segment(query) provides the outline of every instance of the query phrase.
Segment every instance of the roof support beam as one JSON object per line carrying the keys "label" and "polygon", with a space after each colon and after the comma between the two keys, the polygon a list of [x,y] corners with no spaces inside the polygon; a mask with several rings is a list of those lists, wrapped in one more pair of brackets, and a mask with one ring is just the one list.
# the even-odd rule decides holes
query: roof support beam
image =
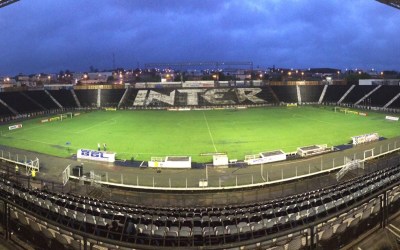
{"label": "roof support beam", "polygon": [[16,2],[20,0],[0,0],[0,8],[2,8],[6,6]]}

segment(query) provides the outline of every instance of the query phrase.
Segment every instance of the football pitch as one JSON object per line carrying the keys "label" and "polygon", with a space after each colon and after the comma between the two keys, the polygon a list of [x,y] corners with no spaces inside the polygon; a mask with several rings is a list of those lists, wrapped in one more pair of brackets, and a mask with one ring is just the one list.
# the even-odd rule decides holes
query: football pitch
{"label": "football pitch", "polygon": [[0,144],[12,147],[63,157],[68,157],[80,148],[97,150],[98,143],[107,145],[107,151],[117,152],[116,159],[131,159],[148,161],[153,156],[161,157],[166,156],[192,156],[192,161],[199,162],[208,162],[212,160],[211,156],[201,156],[201,154],[220,153],[227,153],[230,159],[244,159],[245,155],[281,149],[285,152],[293,152],[299,147],[317,144],[327,144],[333,146],[349,143],[352,136],[376,132],[382,137],[391,138],[400,135],[399,123],[385,120],[385,114],[369,112],[367,117],[339,112],[334,112],[332,107],[322,107],[302,106],[298,107],[280,107],[256,108],[241,110],[225,110],[187,111],[177,112],[161,110],[142,110],[96,111],[85,113],[75,117],[54,122],[40,123],[41,118],[22,121],[23,128],[8,131],[6,124],[0,127],[1,134]]}

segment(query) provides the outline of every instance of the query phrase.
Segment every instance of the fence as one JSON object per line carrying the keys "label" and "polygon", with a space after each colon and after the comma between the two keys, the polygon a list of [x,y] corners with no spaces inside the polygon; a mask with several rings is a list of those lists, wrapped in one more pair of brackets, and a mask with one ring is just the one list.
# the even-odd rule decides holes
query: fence
{"label": "fence", "polygon": [[279,166],[263,164],[256,166],[241,167],[222,169],[207,166],[201,169],[177,170],[164,170],[158,171],[149,169],[136,171],[131,173],[109,172],[95,172],[99,179],[93,180],[87,175],[80,177],[71,175],[70,178],[82,181],[93,182],[104,185],[127,188],[140,189],[167,190],[223,190],[257,187],[274,184],[277,184],[340,170],[346,163],[346,158],[357,159],[362,163],[366,161],[381,157],[400,150],[400,138],[380,142],[374,145],[368,144],[355,147],[351,150],[335,152],[316,157],[303,161],[287,161],[277,164]]}
{"label": "fence", "polygon": [[[350,150],[340,151],[322,155],[305,160],[295,161],[286,161],[275,164],[262,164],[258,166],[252,166],[228,168],[224,169],[205,166],[206,168],[182,170],[165,170],[157,171],[153,169],[147,169],[141,170],[137,168],[133,171],[126,171],[101,172],[96,169],[89,169],[93,176],[97,176],[94,181],[88,173],[82,177],[73,176],[69,171],[69,178],[91,183],[111,186],[138,189],[171,190],[211,190],[232,189],[254,187],[277,184],[340,170],[346,164],[345,159],[348,158],[363,162],[389,154],[400,150],[400,138],[394,138],[376,143],[361,145],[357,146]],[[23,164],[29,161],[26,156],[0,151],[0,160],[7,163],[7,173],[13,172],[16,163]],[[51,182],[42,180],[41,185],[50,183]],[[67,182],[64,180],[60,180],[53,183]],[[50,184],[53,186],[57,184]]]}

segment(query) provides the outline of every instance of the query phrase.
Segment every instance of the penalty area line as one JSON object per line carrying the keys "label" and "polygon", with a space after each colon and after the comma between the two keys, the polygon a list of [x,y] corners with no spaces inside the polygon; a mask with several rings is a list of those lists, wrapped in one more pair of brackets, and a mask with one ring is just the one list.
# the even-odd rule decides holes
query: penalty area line
{"label": "penalty area line", "polygon": [[211,132],[210,129],[207,118],[206,117],[204,112],[203,110],[203,114],[204,120],[205,120],[209,135],[211,139],[215,152],[218,152],[214,142],[214,140]]}

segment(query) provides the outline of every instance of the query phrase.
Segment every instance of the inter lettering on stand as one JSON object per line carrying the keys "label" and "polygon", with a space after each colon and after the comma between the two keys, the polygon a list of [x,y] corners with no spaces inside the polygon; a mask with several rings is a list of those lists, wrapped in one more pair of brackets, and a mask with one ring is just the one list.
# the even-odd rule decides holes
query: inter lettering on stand
{"label": "inter lettering on stand", "polygon": [[134,101],[133,106],[145,106],[157,103],[162,103],[168,106],[179,106],[181,105],[198,106],[201,99],[212,105],[231,105],[240,104],[246,101],[255,104],[267,103],[267,101],[256,95],[264,90],[260,88],[224,88],[222,89],[183,89],[173,90],[169,92],[165,91],[161,93],[155,90],[139,90]]}

